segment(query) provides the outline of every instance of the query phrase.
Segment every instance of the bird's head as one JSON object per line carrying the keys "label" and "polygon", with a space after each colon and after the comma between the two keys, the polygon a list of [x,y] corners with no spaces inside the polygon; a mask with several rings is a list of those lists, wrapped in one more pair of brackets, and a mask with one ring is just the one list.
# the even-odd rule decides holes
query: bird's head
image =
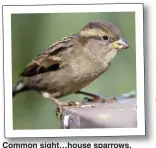
{"label": "bird's head", "polygon": [[118,50],[122,49],[126,49],[130,47],[129,46],[124,39],[121,34],[118,28],[113,24],[109,22],[103,21],[99,20],[101,21],[92,21],[90,22],[82,28],[79,34],[80,37],[82,42],[86,43],[86,42],[90,44],[93,47],[97,48],[98,47],[102,47],[99,49],[107,50],[114,49],[118,49]]}

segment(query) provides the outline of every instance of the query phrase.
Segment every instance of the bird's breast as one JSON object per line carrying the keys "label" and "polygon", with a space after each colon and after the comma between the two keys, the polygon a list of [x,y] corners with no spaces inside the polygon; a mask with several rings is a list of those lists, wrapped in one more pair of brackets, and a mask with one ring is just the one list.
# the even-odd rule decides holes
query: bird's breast
{"label": "bird's breast", "polygon": [[107,70],[111,63],[112,59],[116,56],[117,51],[116,49],[112,49],[104,55],[100,54],[98,55],[94,55],[84,54],[80,56],[75,57],[71,62],[71,67],[76,80],[83,81],[91,81],[95,79]]}

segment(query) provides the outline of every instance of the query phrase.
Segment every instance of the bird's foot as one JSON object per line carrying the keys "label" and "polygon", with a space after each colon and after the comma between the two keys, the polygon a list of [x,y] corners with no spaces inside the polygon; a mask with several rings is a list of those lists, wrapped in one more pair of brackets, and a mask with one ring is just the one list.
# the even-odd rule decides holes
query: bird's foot
{"label": "bird's foot", "polygon": [[56,99],[55,102],[55,104],[59,107],[83,107],[81,108],[86,107],[95,107],[93,105],[85,104],[81,104],[81,103],[77,101],[73,101],[69,100],[65,102],[60,102],[60,101]]}
{"label": "bird's foot", "polygon": [[56,113],[57,118],[60,120],[62,119],[63,109],[65,107],[69,108],[70,107],[77,107],[81,108],[82,106],[82,108],[87,107],[94,107],[94,105],[86,104],[81,104],[80,102],[76,101],[76,102],[69,100],[65,102],[59,102],[59,104],[57,104]]}
{"label": "bird's foot", "polygon": [[62,112],[63,114],[62,110],[63,112],[63,107],[95,107],[93,105],[85,104],[81,104],[80,102],[76,101],[76,102],[69,100],[65,102],[61,102],[57,99],[55,98],[50,94],[46,92],[42,92],[42,96],[45,98],[47,98],[54,102],[56,105],[57,106],[56,111],[56,115],[58,118],[59,119],[63,118],[62,117]]}

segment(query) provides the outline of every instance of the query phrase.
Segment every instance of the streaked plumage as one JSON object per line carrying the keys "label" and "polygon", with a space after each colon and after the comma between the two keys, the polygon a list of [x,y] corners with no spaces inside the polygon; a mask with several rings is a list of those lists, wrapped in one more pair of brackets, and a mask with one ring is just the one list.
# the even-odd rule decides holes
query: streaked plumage
{"label": "streaked plumage", "polygon": [[80,32],[71,36],[63,38],[63,39],[58,41],[50,46],[41,54],[34,59],[31,63],[27,65],[23,72],[21,74],[21,80],[14,86],[13,91],[13,95],[26,90],[35,90],[41,92],[46,92],[51,94],[52,96],[57,98],[68,94],[76,92],[85,87],[104,72],[107,70],[110,65],[112,60],[115,56],[118,50],[124,48],[128,48],[128,45],[124,41],[121,36],[120,31],[112,24],[108,22],[100,21],[90,21],[85,27],[80,30]]}

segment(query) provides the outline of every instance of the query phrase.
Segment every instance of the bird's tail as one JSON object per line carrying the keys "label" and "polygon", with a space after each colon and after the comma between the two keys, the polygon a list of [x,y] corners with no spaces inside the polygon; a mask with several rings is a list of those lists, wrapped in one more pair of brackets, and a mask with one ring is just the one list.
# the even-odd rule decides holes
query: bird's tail
{"label": "bird's tail", "polygon": [[15,97],[15,95],[16,95],[21,92],[28,90],[28,89],[25,85],[22,80],[19,80],[14,86],[13,84],[12,92],[12,96]]}

